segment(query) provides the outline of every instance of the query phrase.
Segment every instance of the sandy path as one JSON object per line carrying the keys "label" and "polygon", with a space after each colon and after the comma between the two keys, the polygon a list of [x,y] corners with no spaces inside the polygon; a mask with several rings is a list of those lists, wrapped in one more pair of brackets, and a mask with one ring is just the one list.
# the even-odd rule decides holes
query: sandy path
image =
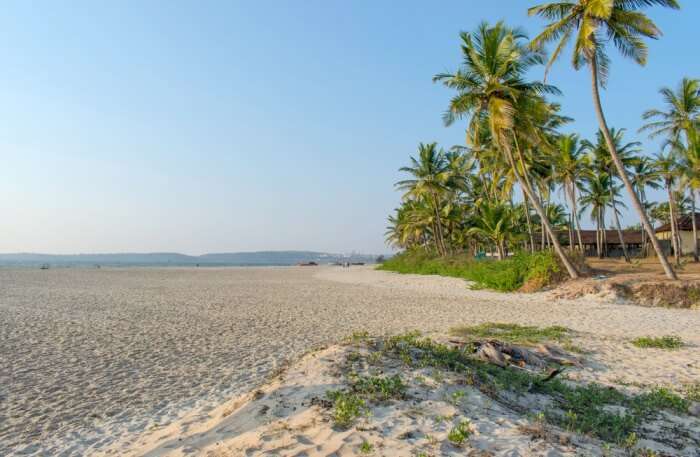
{"label": "sandy path", "polygon": [[[698,354],[700,311],[641,308],[581,301],[553,301],[543,294],[520,296],[467,290],[463,282],[446,278],[402,276],[373,271],[369,268],[292,268],[37,270],[0,270],[0,455],[81,455],[95,452],[113,441],[162,426],[195,409],[203,415],[222,401],[257,386],[283,359],[296,357],[316,345],[336,340],[356,330],[393,333],[408,329],[443,331],[456,324],[489,321],[564,325],[602,338],[581,337],[595,349],[602,369],[589,376],[605,380],[643,375],[647,383],[699,381],[700,377]],[[692,344],[673,354],[640,350],[621,342],[624,337],[647,335],[677,334]]]}

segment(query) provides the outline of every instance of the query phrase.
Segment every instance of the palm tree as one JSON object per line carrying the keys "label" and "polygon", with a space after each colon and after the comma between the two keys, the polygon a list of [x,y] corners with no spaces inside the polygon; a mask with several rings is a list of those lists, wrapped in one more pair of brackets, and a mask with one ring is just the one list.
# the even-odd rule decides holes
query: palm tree
{"label": "palm tree", "polygon": [[517,230],[515,224],[515,214],[512,208],[508,205],[501,203],[485,204],[481,206],[475,219],[475,225],[468,230],[468,234],[480,236],[492,242],[496,247],[500,261],[506,257],[506,244],[509,239]]}
{"label": "palm tree", "polygon": [[[589,175],[589,162],[588,157],[584,155],[584,146],[579,140],[579,136],[575,134],[561,135],[558,140],[558,153],[554,157],[554,166],[555,178],[559,180],[569,201],[572,217],[574,221],[577,234],[579,248],[582,253],[584,250],[581,234],[580,219],[578,215],[576,190],[582,185],[581,181],[585,177]],[[570,240],[570,246],[573,246],[573,240]]]}
{"label": "palm tree", "polygon": [[700,126],[700,79],[683,78],[675,92],[666,86],[659,91],[667,108],[666,112],[655,108],[643,113],[643,120],[653,120],[642,127],[640,131],[648,131],[651,138],[662,135],[667,137],[669,141],[683,141],[682,135],[686,135],[684,140],[688,141],[688,135]]}
{"label": "palm tree", "polygon": [[437,252],[441,255],[447,254],[443,231],[442,222],[440,214],[441,210],[440,199],[442,194],[448,190],[447,183],[449,179],[449,175],[444,151],[438,149],[436,143],[425,144],[421,143],[418,148],[418,159],[410,156],[411,166],[400,168],[400,171],[411,174],[415,179],[403,180],[396,183],[396,187],[405,191],[404,199],[411,198],[422,200],[429,204],[434,215],[433,228],[433,234]]}
{"label": "palm tree", "polygon": [[580,202],[583,211],[590,209],[591,215],[591,219],[596,225],[596,247],[598,257],[602,258],[604,254],[605,232],[605,212],[610,203],[610,194],[609,190],[610,186],[610,177],[606,174],[598,174],[590,177],[587,181],[587,185],[583,192]]}
{"label": "palm tree", "polygon": [[[585,150],[590,150],[593,169],[600,173],[606,173],[611,179],[609,180],[613,218],[620,243],[622,247],[624,257],[626,262],[630,263],[630,259],[623,236],[619,219],[619,213],[616,207],[616,199],[612,196],[615,185],[615,178],[619,177],[615,171],[614,166],[608,146],[603,133],[599,130],[596,135],[596,143],[594,144],[586,140],[583,142]],[[623,144],[623,140],[625,129],[619,129],[611,128],[610,133],[618,156],[625,170],[634,166],[638,159],[641,143],[637,142],[631,142]]]}
{"label": "palm tree", "polygon": [[[660,177],[656,168],[652,160],[647,157],[643,156],[638,158],[634,163],[632,178],[633,183],[639,199],[645,211],[645,214],[649,214],[648,207],[648,203],[646,195],[646,188],[659,189],[660,187],[659,181]],[[646,257],[646,232],[642,229],[642,244],[645,250],[644,254]]]}
{"label": "palm tree", "polygon": [[695,263],[700,261],[700,256],[698,250],[698,243],[696,217],[696,193],[700,188],[700,133],[697,129],[688,130],[687,141],[687,145],[683,151],[682,156],[681,171],[681,180],[689,189],[691,204],[691,216],[693,235],[693,255]]}
{"label": "palm tree", "polygon": [[666,154],[659,153],[655,155],[655,164],[659,173],[663,180],[668,194],[669,214],[672,240],[672,244],[675,256],[677,266],[680,265],[680,259],[682,255],[681,245],[677,226],[678,216],[676,202],[673,187],[676,181],[679,169],[678,164],[674,156],[670,153]]}
{"label": "palm tree", "polygon": [[639,131],[649,131],[652,138],[661,135],[667,136],[666,145],[672,146],[674,151],[679,157],[682,164],[681,183],[689,185],[692,204],[693,246],[693,255],[696,262],[700,261],[698,253],[697,230],[695,219],[695,191],[700,183],[696,168],[693,149],[697,149],[698,139],[697,131],[700,126],[700,79],[683,78],[675,92],[666,86],[659,91],[666,107],[666,111],[655,109],[646,111],[643,115],[644,120],[654,120],[643,126]]}
{"label": "palm tree", "polygon": [[614,163],[643,226],[649,237],[666,274],[671,279],[678,279],[663,252],[653,230],[615,148],[602,107],[600,96],[600,86],[605,87],[608,73],[609,60],[605,50],[605,43],[612,42],[622,55],[631,58],[642,66],[646,63],[648,51],[643,38],[657,39],[662,33],[655,24],[639,10],[644,7],[656,5],[678,9],[680,4],[675,0],[570,0],[550,3],[533,7],[528,10],[529,15],[537,15],[551,21],[545,28],[532,42],[533,47],[539,49],[549,42],[558,42],[546,68],[548,69],[563,51],[574,34],[573,65],[576,70],[587,64],[590,70],[593,101],[600,128],[604,136]]}
{"label": "palm tree", "polygon": [[[564,252],[545,216],[544,210],[529,181],[523,156],[517,140],[516,121],[530,116],[524,108],[543,103],[542,94],[558,92],[555,88],[539,82],[529,82],[524,79],[526,73],[533,65],[543,63],[544,59],[542,52],[529,50],[523,43],[526,37],[520,30],[509,28],[500,22],[493,26],[483,22],[474,33],[461,33],[463,65],[455,74],[437,74],[433,81],[441,81],[446,87],[456,90],[457,94],[452,99],[443,119],[448,126],[461,117],[470,117],[467,133],[467,144],[476,145],[481,138],[480,131],[485,123],[492,141],[497,150],[504,155],[525,194],[543,221],[545,229],[553,240],[554,247],[564,266],[572,278],[578,278],[578,272]],[[515,163],[514,149],[519,154],[520,168]]]}

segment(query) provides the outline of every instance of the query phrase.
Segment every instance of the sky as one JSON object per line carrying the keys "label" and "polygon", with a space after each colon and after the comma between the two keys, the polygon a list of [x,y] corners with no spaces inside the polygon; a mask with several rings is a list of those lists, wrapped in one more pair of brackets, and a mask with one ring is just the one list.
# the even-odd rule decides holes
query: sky
{"label": "sky", "polygon": [[[417,143],[437,141],[446,148],[464,141],[464,124],[446,128],[440,120],[451,93],[430,80],[434,74],[455,69],[460,64],[459,31],[471,31],[483,20],[521,26],[533,36],[543,23],[526,15],[526,8],[539,2],[526,0],[444,0],[439,2],[374,0],[158,1],[69,1],[4,2],[0,23],[2,71],[0,90],[0,252],[94,253],[99,252],[174,252],[191,253],[297,249],[343,252],[385,253],[385,219],[401,198],[392,185],[402,177],[398,170],[417,149]],[[676,86],[683,76],[700,77],[695,40],[700,1],[684,0],[682,12],[654,8],[646,11],[665,33],[663,39],[650,43],[649,63],[644,69],[614,53],[610,81],[602,99],[610,125],[627,129],[627,140],[643,140],[645,153],[655,153],[659,145],[638,134],[642,111],[660,105],[659,87]],[[548,81],[561,89],[563,113],[576,119],[567,129],[591,138],[597,129],[586,71],[573,71],[567,54],[554,68]],[[623,223],[636,223],[635,216],[626,213]],[[542,78],[539,68],[532,78]]]}

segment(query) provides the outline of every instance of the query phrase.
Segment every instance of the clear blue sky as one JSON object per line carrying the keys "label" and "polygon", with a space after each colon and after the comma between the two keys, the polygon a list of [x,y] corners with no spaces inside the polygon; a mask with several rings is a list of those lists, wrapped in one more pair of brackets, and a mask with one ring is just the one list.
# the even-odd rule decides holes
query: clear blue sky
{"label": "clear blue sky", "polygon": [[[431,82],[432,74],[456,68],[459,62],[458,32],[473,29],[481,20],[504,20],[534,33],[540,24],[526,16],[526,7],[538,2],[521,0],[428,2],[424,1],[330,0],[280,1],[5,2],[0,22],[2,70],[0,105],[0,252],[55,252],[176,251],[190,253],[269,249],[386,252],[383,235],[387,215],[401,198],[392,186],[418,142],[438,141],[446,147],[462,142],[464,125],[444,128],[440,117],[451,94]],[[700,2],[685,0],[681,12],[652,9],[647,11],[666,33],[662,40],[651,43],[649,66],[640,68],[615,55],[604,103],[611,125],[628,128],[630,140],[636,138],[642,110],[659,105],[658,87],[675,84],[685,75],[700,76],[696,42]],[[565,113],[577,120],[571,128],[590,138],[596,129],[586,72],[574,73],[566,58],[555,67],[550,80],[565,92],[561,100]],[[647,153],[657,147],[646,140]]]}

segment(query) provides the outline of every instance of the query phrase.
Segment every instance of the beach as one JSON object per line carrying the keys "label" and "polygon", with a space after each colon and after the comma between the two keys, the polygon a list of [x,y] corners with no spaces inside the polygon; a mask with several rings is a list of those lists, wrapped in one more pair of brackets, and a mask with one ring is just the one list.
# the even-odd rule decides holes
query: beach
{"label": "beach", "polygon": [[[628,306],[591,298],[571,300],[554,299],[549,293],[511,294],[470,290],[464,280],[377,272],[370,266],[344,268],[325,267],[203,268],[1,269],[0,279],[0,455],[88,455],[138,453],[138,442],[145,436],[176,425],[181,432],[212,420],[210,414],[226,402],[254,390],[272,375],[309,351],[338,341],[357,330],[376,335],[393,334],[413,329],[444,333],[452,326],[485,322],[506,322],[534,325],[562,325],[577,332],[576,343],[586,345],[601,369],[588,368],[577,373],[580,379],[608,383],[643,380],[644,384],[679,385],[700,380],[699,311]],[[678,351],[643,350],[630,345],[629,339],[636,336],[659,336],[672,334],[681,337],[687,344]]]}

